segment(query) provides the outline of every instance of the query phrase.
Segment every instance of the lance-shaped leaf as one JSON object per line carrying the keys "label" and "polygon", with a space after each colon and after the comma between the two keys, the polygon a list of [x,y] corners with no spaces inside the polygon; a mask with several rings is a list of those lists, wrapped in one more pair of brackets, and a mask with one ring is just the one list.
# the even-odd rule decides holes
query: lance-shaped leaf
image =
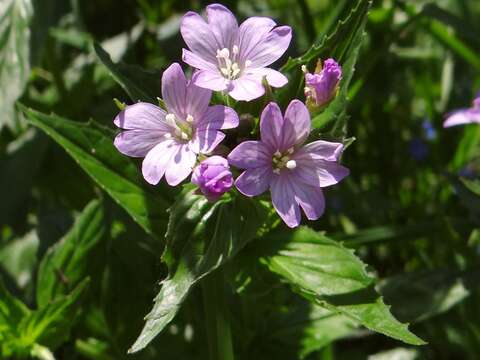
{"label": "lance-shaped leaf", "polygon": [[32,15],[32,5],[30,0],[2,0],[0,3],[0,114],[2,114],[0,120],[0,127],[6,124],[11,126],[14,125],[15,113],[14,104],[23,92],[29,76],[30,66],[30,53],[29,49],[30,35],[29,25]]}
{"label": "lance-shaped leaf", "polygon": [[262,259],[265,265],[273,272],[279,275],[292,286],[294,290],[311,301],[330,310],[347,316],[368,328],[404,342],[415,345],[426,343],[409,331],[407,325],[401,323],[394,318],[380,296],[374,289],[375,282],[365,269],[366,265],[354,255],[353,251],[345,248],[338,243],[312,230],[303,227],[293,232],[269,235],[266,241],[262,241],[262,246],[270,247]]}
{"label": "lance-shaped leaf", "polygon": [[41,307],[45,306],[51,301],[60,295],[66,294],[88,275],[95,259],[93,255],[101,241],[108,232],[109,226],[106,216],[104,205],[96,200],[90,202],[76,221],[73,227],[65,236],[62,240],[50,248],[43,258],[40,265],[38,275],[36,296],[38,306]]}
{"label": "lance-shaped leaf", "polygon": [[163,259],[169,268],[169,276],[162,283],[161,289],[155,300],[154,308],[146,317],[146,323],[139,337],[128,352],[135,352],[144,348],[173,319],[192,287],[200,280],[232,257],[254,238],[267,216],[267,207],[260,203],[241,196],[223,199],[212,205],[202,196],[194,195],[193,191],[186,188],[170,210],[170,219],[166,236],[167,244]]}
{"label": "lance-shaped leaf", "polygon": [[157,72],[151,71],[147,71],[137,66],[121,63],[114,63],[109,55],[99,44],[95,43],[94,48],[97,57],[108,70],[113,78],[127,93],[133,102],[142,101],[153,103],[157,102],[156,98],[160,93],[160,81],[161,75]]}
{"label": "lance-shaped leaf", "polygon": [[133,219],[149,233],[156,234],[164,233],[167,221],[166,210],[169,204],[168,199],[170,195],[164,190],[148,186],[140,174],[138,167],[132,160],[118,152],[113,144],[113,133],[107,129],[97,125],[93,122],[81,123],[68,120],[55,115],[48,115],[22,107],[30,123],[42,130],[66,150],[76,161],[83,170],[122,207],[131,215]]}

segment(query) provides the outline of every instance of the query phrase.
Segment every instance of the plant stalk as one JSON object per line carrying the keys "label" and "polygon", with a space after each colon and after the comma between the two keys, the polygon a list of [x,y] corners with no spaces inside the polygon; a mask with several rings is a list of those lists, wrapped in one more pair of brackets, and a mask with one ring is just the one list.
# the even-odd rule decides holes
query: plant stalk
{"label": "plant stalk", "polygon": [[234,355],[231,332],[226,303],[224,284],[224,275],[222,270],[218,269],[204,279],[202,287],[205,315],[210,356],[210,360],[234,360]]}

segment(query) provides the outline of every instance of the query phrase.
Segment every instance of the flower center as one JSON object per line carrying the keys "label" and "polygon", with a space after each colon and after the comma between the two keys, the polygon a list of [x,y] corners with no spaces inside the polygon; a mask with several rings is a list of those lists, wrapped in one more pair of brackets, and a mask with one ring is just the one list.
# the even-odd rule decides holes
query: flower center
{"label": "flower center", "polygon": [[185,121],[176,118],[173,113],[168,113],[165,118],[168,125],[172,128],[171,132],[164,135],[165,137],[170,138],[173,136],[179,140],[183,141],[187,141],[191,140],[193,133],[193,128],[192,126],[194,119],[192,115],[188,114]]}
{"label": "flower center", "polygon": [[229,81],[238,78],[242,70],[246,68],[251,65],[251,61],[246,60],[242,69],[240,68],[241,64],[240,65],[238,61],[239,49],[237,45],[233,45],[231,52],[228,48],[218,49],[216,56],[218,63],[219,69],[223,76]]}
{"label": "flower center", "polygon": [[276,151],[273,155],[272,160],[273,173],[279,174],[282,169],[285,168],[291,170],[295,169],[297,165],[296,161],[292,159],[289,157],[293,154],[294,150],[293,148],[289,148],[285,153],[281,153],[280,151]]}

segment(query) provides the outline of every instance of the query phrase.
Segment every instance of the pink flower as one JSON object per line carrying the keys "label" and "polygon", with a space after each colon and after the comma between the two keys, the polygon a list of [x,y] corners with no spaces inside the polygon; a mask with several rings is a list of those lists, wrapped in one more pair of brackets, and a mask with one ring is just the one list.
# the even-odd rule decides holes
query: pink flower
{"label": "pink flower", "polygon": [[192,183],[196,184],[200,189],[200,190],[209,201],[216,201],[226,192],[230,190],[233,185],[233,177],[226,159],[220,156],[213,156],[201,162],[195,169],[192,176]]}
{"label": "pink flower", "polygon": [[303,146],[310,132],[310,115],[305,105],[298,100],[293,100],[289,105],[283,117],[277,104],[272,102],[262,111],[260,125],[261,141],[246,141],[237,146],[228,157],[229,163],[239,168],[246,169],[236,180],[235,185],[240,192],[247,196],[256,196],[269,189],[274,207],[279,215],[289,227],[298,226],[301,219],[300,206],[309,220],[318,219],[324,212],[325,202],[321,188],[329,186],[337,183],[350,173],[348,169],[336,163],[343,149],[343,144],[324,141],[316,141]]}
{"label": "pink flower", "polygon": [[210,153],[226,136],[218,130],[237,127],[239,120],[235,111],[228,107],[218,105],[214,106],[208,106],[211,96],[211,91],[197,87],[186,79],[180,64],[174,63],[162,75],[162,95],[167,108],[167,112],[155,105],[141,102],[127,107],[114,120],[115,125],[124,130],[115,137],[114,144],[121,153],[134,157],[144,157],[142,165],[142,172],[145,180],[151,184],[157,184],[164,175],[168,184],[174,186],[180,183],[189,176],[196,161],[198,153]]}
{"label": "pink flower", "polygon": [[282,87],[288,82],[287,78],[279,72],[266,67],[280,58],[289,46],[291,39],[291,28],[287,26],[275,27],[276,23],[272,19],[264,17],[252,17],[247,19],[239,27],[233,14],[225,7],[219,4],[213,4],[206,7],[208,23],[198,14],[194,12],[189,12],[184,15],[181,24],[181,33],[189,49],[183,49],[183,61],[198,70],[193,80],[197,86],[217,91],[227,91],[233,99],[249,101],[264,95],[265,90],[262,84],[262,80],[265,76],[267,81],[272,87]]}
{"label": "pink flower", "polygon": [[475,100],[474,98],[473,105],[471,108],[457,110],[449,114],[446,120],[443,125],[445,128],[448,127],[459,125],[474,123],[480,124],[480,93]]}
{"label": "pink flower", "polygon": [[307,99],[307,104],[311,104],[317,107],[322,107],[329,103],[336,95],[337,93],[339,83],[342,77],[342,67],[333,59],[327,59],[322,66],[320,60],[317,65],[317,68],[313,74],[307,72],[304,67],[305,75],[305,95]]}

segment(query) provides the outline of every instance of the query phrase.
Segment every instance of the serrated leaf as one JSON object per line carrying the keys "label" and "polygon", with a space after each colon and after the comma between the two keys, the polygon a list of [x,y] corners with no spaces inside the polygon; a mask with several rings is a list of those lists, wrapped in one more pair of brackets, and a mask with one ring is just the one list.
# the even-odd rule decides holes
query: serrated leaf
{"label": "serrated leaf", "polygon": [[28,80],[30,68],[29,51],[30,34],[29,25],[32,15],[32,5],[30,0],[2,0],[0,3],[0,111],[1,115],[0,127],[7,124],[14,128],[16,127],[14,122],[15,116],[14,104],[22,94]]}
{"label": "serrated leaf", "polygon": [[202,196],[194,195],[194,191],[186,188],[170,210],[170,219],[167,234],[167,244],[163,259],[169,267],[169,276],[162,283],[161,289],[155,300],[154,308],[146,317],[146,323],[139,337],[129,352],[135,352],[141,350],[153,340],[175,316],[192,287],[204,277],[227,261],[245,246],[248,242],[254,238],[267,216],[267,210],[265,206],[250,199],[239,197],[221,200],[212,205]]}
{"label": "serrated leaf", "polygon": [[97,57],[108,70],[114,79],[127,93],[133,102],[142,101],[153,103],[157,103],[156,99],[160,93],[160,73],[153,71],[148,71],[134,65],[130,65],[122,63],[114,63],[108,53],[97,43],[94,43],[94,49]]}
{"label": "serrated leaf", "polygon": [[330,35],[326,36],[317,44],[312,45],[306,53],[299,57],[295,58],[290,58],[287,62],[281,69],[282,72],[286,72],[296,68],[300,69],[301,65],[306,65],[314,61],[319,58],[334,57],[338,60],[341,60],[343,55],[348,48],[353,44],[349,41],[350,37],[354,37],[359,33],[363,33],[364,22],[366,21],[368,11],[371,5],[371,0],[359,0],[354,8],[353,7],[348,16],[343,20],[339,21],[335,29]]}
{"label": "serrated leaf", "polygon": [[92,122],[88,123],[81,123],[68,120],[55,115],[48,115],[22,107],[30,123],[42,130],[66,150],[75,160],[82,169],[121,206],[126,210],[139,225],[143,227],[145,231],[154,235],[164,233],[167,221],[166,209],[169,205],[165,190],[161,195],[161,189],[155,189],[147,185],[134,162],[117,151],[113,144],[113,136],[112,132]]}
{"label": "serrated leaf", "polygon": [[103,204],[96,200],[90,202],[76,221],[73,227],[65,236],[62,240],[50,248],[43,258],[38,271],[36,297],[38,306],[43,307],[60,295],[64,295],[71,291],[76,285],[88,275],[93,262],[95,259],[92,255],[108,231],[109,226],[106,217],[105,209]]}
{"label": "serrated leaf", "polygon": [[264,264],[273,272],[279,275],[292,286],[294,290],[311,301],[331,311],[345,315],[370,329],[410,344],[417,345],[425,344],[425,342],[410,332],[406,326],[394,318],[380,296],[376,293],[374,280],[365,269],[366,265],[357,258],[352,251],[329,239],[323,235],[307,228],[303,227],[293,232],[268,236],[266,240],[262,242],[263,246],[270,246],[269,252],[261,258]]}

